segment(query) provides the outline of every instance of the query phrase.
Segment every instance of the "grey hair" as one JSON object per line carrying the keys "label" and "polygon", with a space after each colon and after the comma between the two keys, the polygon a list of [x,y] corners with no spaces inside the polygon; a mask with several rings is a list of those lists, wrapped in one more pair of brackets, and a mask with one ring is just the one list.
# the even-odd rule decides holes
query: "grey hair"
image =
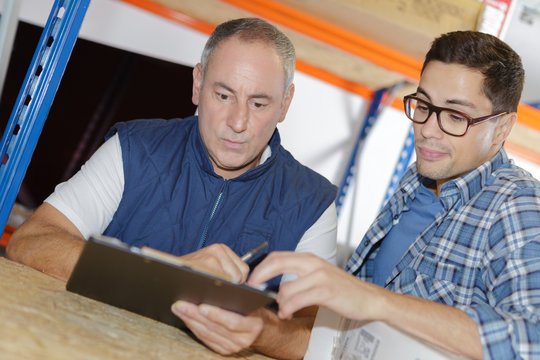
{"label": "grey hair", "polygon": [[251,42],[260,41],[273,47],[276,51],[281,60],[285,75],[285,92],[293,82],[295,65],[295,50],[293,45],[288,37],[274,26],[264,20],[256,18],[241,18],[239,19],[231,20],[223,23],[217,26],[206,43],[201,58],[201,76],[203,83],[205,73],[209,62],[213,53],[221,42],[230,38],[236,35],[241,41]]}

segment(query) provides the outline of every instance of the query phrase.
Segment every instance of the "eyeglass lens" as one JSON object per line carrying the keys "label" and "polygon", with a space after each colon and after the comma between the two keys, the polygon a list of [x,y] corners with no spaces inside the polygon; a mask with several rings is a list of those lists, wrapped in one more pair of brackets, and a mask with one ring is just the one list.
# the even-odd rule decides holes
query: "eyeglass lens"
{"label": "eyeglass lens", "polygon": [[466,133],[468,125],[468,119],[458,112],[443,109],[439,111],[430,104],[426,102],[412,98],[408,98],[406,106],[406,115],[413,121],[419,123],[424,123],[433,112],[437,113],[439,127],[445,132],[450,134],[459,136]]}

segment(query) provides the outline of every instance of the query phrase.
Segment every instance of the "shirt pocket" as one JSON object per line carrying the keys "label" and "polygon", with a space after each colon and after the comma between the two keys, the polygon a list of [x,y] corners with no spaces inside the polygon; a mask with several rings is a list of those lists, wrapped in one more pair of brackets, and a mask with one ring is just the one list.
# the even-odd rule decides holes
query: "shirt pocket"
{"label": "shirt pocket", "polygon": [[238,255],[241,256],[245,254],[265,241],[268,241],[268,246],[262,250],[259,254],[255,255],[253,259],[250,263],[259,262],[264,256],[266,254],[273,250],[274,245],[272,241],[272,235],[273,229],[270,224],[258,224],[258,225],[246,223],[239,236],[240,242],[237,248],[238,250]]}
{"label": "shirt pocket", "polygon": [[454,303],[455,292],[461,271],[459,267],[453,264],[441,262],[440,260],[428,257],[424,255],[418,255],[411,267],[405,269],[400,276],[399,283],[397,291],[440,303],[450,305]]}

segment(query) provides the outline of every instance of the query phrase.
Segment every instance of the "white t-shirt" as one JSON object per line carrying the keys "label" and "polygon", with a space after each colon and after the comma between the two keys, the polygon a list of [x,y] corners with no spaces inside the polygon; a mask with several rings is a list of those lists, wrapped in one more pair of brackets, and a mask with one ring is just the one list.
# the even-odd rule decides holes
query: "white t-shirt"
{"label": "white t-shirt", "polygon": [[[124,188],[123,162],[120,142],[117,133],[104,143],[71,179],[58,185],[55,190],[45,201],[65,215],[78,229],[87,240],[90,235],[103,233],[111,221],[120,203]],[[334,264],[336,263],[336,251],[337,217],[335,205],[333,202],[323,213],[317,221],[304,233],[295,250],[299,252],[310,252]],[[261,164],[272,154],[268,146],[261,159]],[[283,279],[291,279],[287,275]]]}

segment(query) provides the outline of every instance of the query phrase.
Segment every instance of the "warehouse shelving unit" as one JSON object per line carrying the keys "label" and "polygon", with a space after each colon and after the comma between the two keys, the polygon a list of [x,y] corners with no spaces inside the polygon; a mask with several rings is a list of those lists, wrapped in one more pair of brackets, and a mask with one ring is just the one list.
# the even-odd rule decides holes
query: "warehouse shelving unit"
{"label": "warehouse shelving unit", "polygon": [[9,120],[3,135],[0,147],[0,206],[0,226],[3,230],[6,223],[40,135],[76,40],[90,0],[56,0],[51,11]]}

